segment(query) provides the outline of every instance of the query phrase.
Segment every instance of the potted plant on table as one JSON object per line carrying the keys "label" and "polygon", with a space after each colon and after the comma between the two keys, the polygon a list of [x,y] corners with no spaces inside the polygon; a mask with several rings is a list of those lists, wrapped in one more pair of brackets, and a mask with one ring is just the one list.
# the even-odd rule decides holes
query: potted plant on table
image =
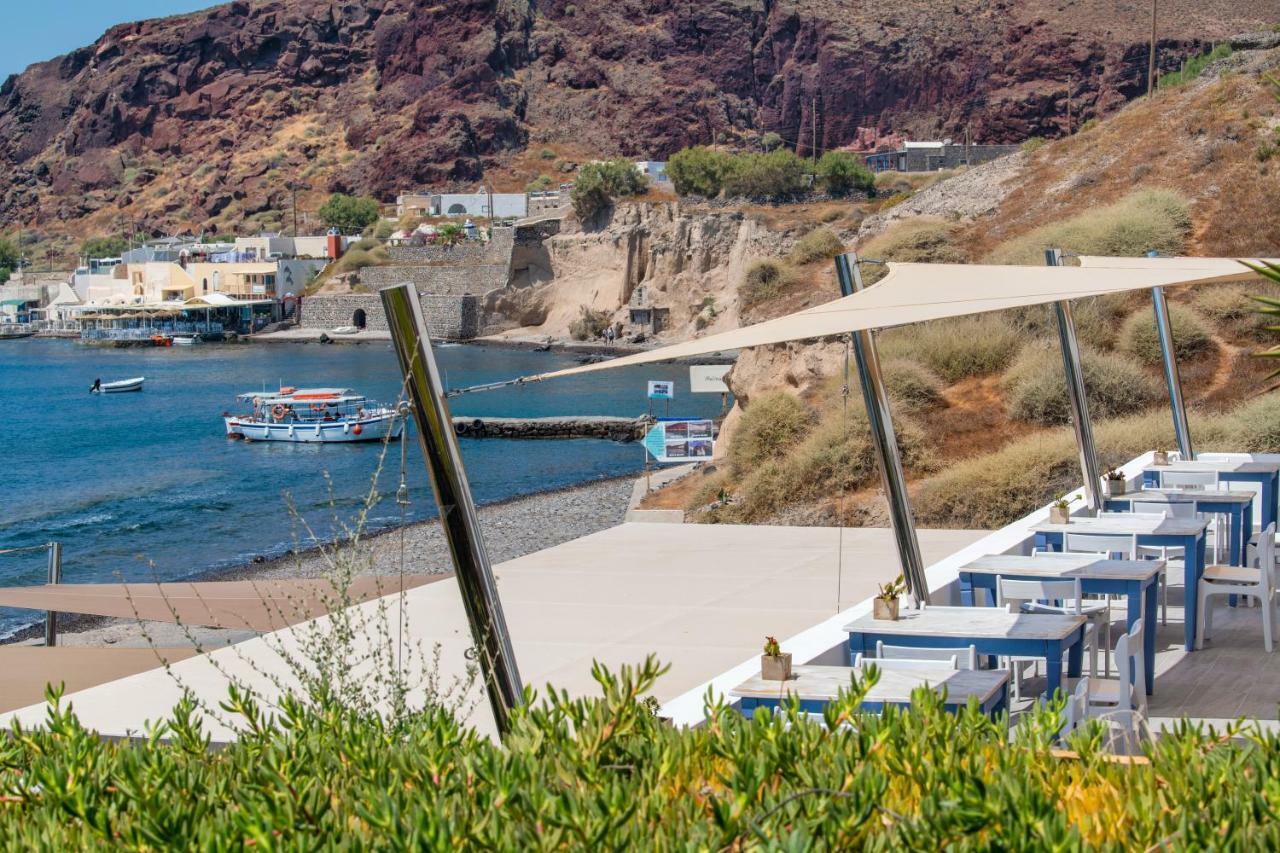
{"label": "potted plant on table", "polygon": [[1170,464],[1169,452],[1166,450],[1158,449],[1154,451],[1153,458],[1153,465],[1160,466],[1166,466]]}
{"label": "potted plant on table", "polygon": [[782,653],[777,639],[772,636],[767,636],[765,641],[761,658],[761,677],[765,680],[772,680],[783,681],[790,680],[792,676],[792,653]]}
{"label": "potted plant on table", "polygon": [[1126,482],[1125,475],[1121,472],[1114,468],[1108,468],[1103,477],[1104,493],[1109,497],[1116,497],[1125,494],[1126,488]]}
{"label": "potted plant on table", "polygon": [[1050,524],[1070,524],[1070,504],[1077,499],[1075,496],[1069,497],[1063,496],[1050,504]]}
{"label": "potted plant on table", "polygon": [[905,578],[900,574],[897,578],[887,584],[880,584],[879,592],[873,600],[873,619],[895,621],[899,618],[900,597],[906,592]]}

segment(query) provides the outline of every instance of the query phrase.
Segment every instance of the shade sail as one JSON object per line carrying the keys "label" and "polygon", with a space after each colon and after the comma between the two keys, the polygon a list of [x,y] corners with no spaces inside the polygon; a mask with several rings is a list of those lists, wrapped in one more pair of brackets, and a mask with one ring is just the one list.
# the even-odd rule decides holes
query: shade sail
{"label": "shade sail", "polygon": [[1070,267],[905,263],[888,263],[889,272],[880,282],[858,293],[765,322],[603,362],[534,375],[516,381],[530,382],[627,366],[647,364],[757,346],[821,338],[856,331],[885,328],[938,319],[1144,289],[1205,284],[1257,279],[1258,275],[1234,259],[1190,259],[1202,262],[1198,267],[1187,264],[1125,266],[1105,262],[1156,261],[1165,259],[1092,258],[1096,263],[1088,267]]}

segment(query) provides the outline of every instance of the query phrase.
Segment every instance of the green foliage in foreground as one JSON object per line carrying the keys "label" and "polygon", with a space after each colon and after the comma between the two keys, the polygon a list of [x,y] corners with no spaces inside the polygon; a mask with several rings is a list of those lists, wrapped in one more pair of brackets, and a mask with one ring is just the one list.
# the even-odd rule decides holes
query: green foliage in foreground
{"label": "green foliage in foreground", "polygon": [[[1280,265],[1265,260],[1257,263],[1247,261],[1245,265],[1249,267],[1269,281],[1280,283]],[[1254,296],[1253,299],[1263,306],[1256,311],[1261,315],[1269,319],[1274,318],[1280,318],[1280,299],[1270,296]],[[1259,357],[1270,359],[1280,359],[1280,344],[1258,353]],[[1280,332],[1280,325],[1268,325],[1264,329],[1269,332]],[[1268,376],[1268,380],[1274,379],[1280,375],[1280,367]]]}
{"label": "green foliage in foreground", "polygon": [[322,701],[316,707],[288,700],[274,726],[250,700],[234,695],[227,703],[247,728],[241,741],[213,752],[187,704],[136,744],[103,741],[81,727],[66,708],[54,706],[41,730],[14,729],[0,748],[0,837],[6,848],[411,849],[920,849],[1242,848],[1273,849],[1280,843],[1276,814],[1280,793],[1280,737],[1255,732],[1233,742],[1186,727],[1152,749],[1150,765],[1107,762],[1097,726],[1074,738],[1075,759],[1052,754],[1057,710],[1038,710],[1009,738],[1003,721],[992,723],[971,707],[952,716],[930,692],[920,692],[912,709],[864,716],[856,708],[868,682],[856,683],[815,722],[795,711],[746,719],[724,706],[710,707],[706,725],[685,731],[665,724],[641,700],[660,670],[651,659],[637,671],[625,667],[617,678],[597,666],[603,696],[583,701],[557,692],[516,717],[505,746],[464,729],[446,714],[428,712],[393,726]]}

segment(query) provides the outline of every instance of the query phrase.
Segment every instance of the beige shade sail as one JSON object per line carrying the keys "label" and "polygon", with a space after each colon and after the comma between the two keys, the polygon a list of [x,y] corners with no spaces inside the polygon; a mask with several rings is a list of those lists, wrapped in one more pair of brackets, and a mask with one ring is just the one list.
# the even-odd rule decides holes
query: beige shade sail
{"label": "beige shade sail", "polygon": [[1093,258],[1090,267],[1068,267],[907,263],[887,263],[889,273],[876,284],[860,292],[789,315],[748,326],[612,360],[525,377],[515,381],[528,382],[627,366],[647,364],[763,345],[820,338],[864,330],[887,328],[925,321],[1157,287],[1197,285],[1256,279],[1258,275],[1234,259],[1195,259],[1202,265],[1132,266],[1109,262],[1156,261],[1165,259]]}

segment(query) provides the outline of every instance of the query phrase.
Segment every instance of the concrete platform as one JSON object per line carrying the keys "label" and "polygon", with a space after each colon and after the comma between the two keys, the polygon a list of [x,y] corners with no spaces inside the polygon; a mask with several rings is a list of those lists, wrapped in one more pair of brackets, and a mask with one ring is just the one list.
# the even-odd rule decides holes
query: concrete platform
{"label": "concrete platform", "polygon": [[[577,695],[597,692],[590,673],[593,660],[615,667],[637,663],[653,653],[672,667],[652,693],[662,702],[758,655],[765,634],[785,639],[875,593],[876,585],[898,574],[892,531],[881,529],[796,528],[755,526],[625,524],[504,563],[495,569],[522,679],[540,688],[548,682]],[[175,676],[213,706],[225,696],[229,675],[260,690],[264,696],[274,696],[273,677],[293,684],[292,675],[272,645],[297,646],[301,625],[173,665]],[[181,695],[179,683],[163,670],[154,670],[79,691],[72,697],[83,723],[109,736],[140,730],[144,721],[163,717]],[[405,601],[411,638],[429,648],[440,645],[440,676],[445,683],[464,671],[470,636],[455,581],[451,578],[408,591]],[[986,531],[921,531],[920,538],[925,563],[933,562],[987,535]],[[470,721],[483,731],[493,731],[487,704],[477,688]],[[43,706],[37,705],[0,717],[0,726],[13,716],[31,724],[44,717]],[[208,728],[215,741],[233,738],[235,731],[210,718]],[[379,606],[371,601],[358,609],[368,615]],[[327,616],[307,624],[325,628]]]}

